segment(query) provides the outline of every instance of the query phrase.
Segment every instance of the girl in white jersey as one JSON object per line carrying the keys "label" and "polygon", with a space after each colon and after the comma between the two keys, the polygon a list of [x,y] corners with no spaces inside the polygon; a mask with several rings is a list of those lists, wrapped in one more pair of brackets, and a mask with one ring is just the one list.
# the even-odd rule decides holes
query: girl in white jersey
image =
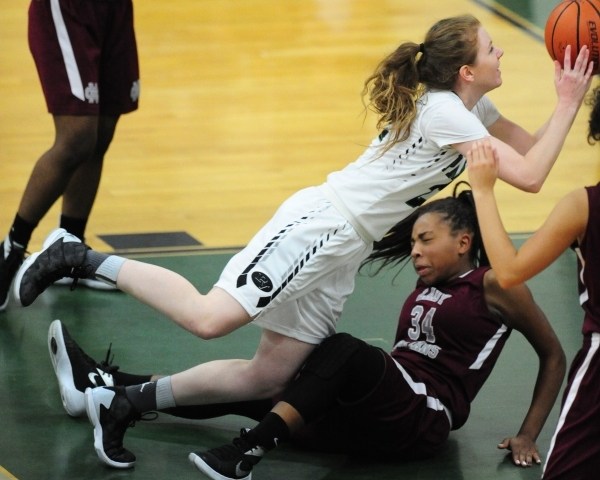
{"label": "girl in white jersey", "polygon": [[[162,313],[187,330],[204,339],[219,337],[251,322],[263,328],[261,340],[253,360],[223,360],[208,362],[139,388],[153,408],[271,397],[280,392],[315,346],[333,333],[344,303],[354,286],[354,277],[362,261],[372,253],[373,243],[423,202],[458,176],[465,167],[464,155],[476,140],[489,136],[500,157],[500,178],[525,191],[538,191],[552,167],[590,83],[592,64],[588,65],[589,51],[583,46],[572,66],[568,46],[564,67],[555,63],[556,107],[548,120],[534,136],[502,116],[484,95],[502,84],[499,63],[504,51],[494,46],[489,35],[476,18],[467,15],[440,20],[430,29],[422,43],[404,43],[382,61],[364,84],[370,107],[378,114],[381,133],[358,160],[339,171],[329,175],[324,185],[303,189],[288,199],[242,251],[231,259],[212,291],[202,294],[182,276],[160,267],[91,250],[64,232],[59,231],[44,250],[28,258],[15,278],[15,296],[24,305],[29,305],[55,279],[65,276],[100,279],[112,284]],[[129,456],[111,458],[110,440],[100,430],[96,448],[104,451],[107,463],[118,468],[130,468],[136,459]],[[90,398],[110,407],[112,398]]]}

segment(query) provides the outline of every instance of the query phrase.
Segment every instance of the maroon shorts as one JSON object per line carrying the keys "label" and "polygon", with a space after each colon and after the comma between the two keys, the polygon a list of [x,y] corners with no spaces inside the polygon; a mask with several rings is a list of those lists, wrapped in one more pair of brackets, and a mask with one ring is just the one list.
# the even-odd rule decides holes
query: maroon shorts
{"label": "maroon shorts", "polygon": [[38,72],[49,112],[55,115],[119,115],[137,109],[140,89],[137,49],[133,21],[133,6],[131,0],[32,0],[29,10],[28,34],[30,47]]}
{"label": "maroon shorts", "polygon": [[447,412],[432,406],[435,401],[433,392],[425,392],[422,384],[416,384],[404,375],[390,355],[385,354],[386,366],[381,382],[368,397],[353,405],[339,405],[320,419],[308,425],[294,436],[293,443],[307,449],[338,453],[358,453],[362,455],[392,457],[397,459],[410,458],[422,458],[434,455],[446,443],[451,427]]}
{"label": "maroon shorts", "polygon": [[550,448],[543,476],[543,480],[588,480],[592,478],[599,478],[600,473],[600,333],[593,333],[584,338],[582,349],[577,353],[569,372],[568,383],[565,390],[558,424]]}

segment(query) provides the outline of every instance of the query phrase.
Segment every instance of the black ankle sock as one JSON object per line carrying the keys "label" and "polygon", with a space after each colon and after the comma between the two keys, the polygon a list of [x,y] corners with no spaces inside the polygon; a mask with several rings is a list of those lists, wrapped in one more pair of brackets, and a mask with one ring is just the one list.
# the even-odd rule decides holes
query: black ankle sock
{"label": "black ankle sock", "polygon": [[270,411],[257,426],[248,432],[247,437],[248,441],[253,442],[260,446],[269,450],[288,440],[290,436],[290,429],[280,416]]}
{"label": "black ankle sock", "polygon": [[33,232],[37,225],[38,224],[32,224],[28,222],[19,216],[17,213],[11,228],[9,236],[12,242],[16,243],[24,248],[28,246],[30,240]]}
{"label": "black ankle sock", "polygon": [[156,382],[146,382],[144,383],[125,387],[125,393],[131,403],[139,413],[144,413],[149,411],[153,411],[157,409],[156,394]]}
{"label": "black ankle sock", "polygon": [[84,234],[88,220],[88,218],[82,219],[68,216],[61,214],[59,226],[64,229],[71,234],[76,236],[84,243]]}

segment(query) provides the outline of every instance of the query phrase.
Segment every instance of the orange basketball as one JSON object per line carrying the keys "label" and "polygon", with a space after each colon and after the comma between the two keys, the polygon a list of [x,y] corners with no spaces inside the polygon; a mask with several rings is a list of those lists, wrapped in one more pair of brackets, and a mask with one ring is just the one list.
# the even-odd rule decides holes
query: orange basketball
{"label": "orange basketball", "polygon": [[594,73],[600,72],[600,40],[599,36],[600,20],[600,0],[562,0],[551,12],[547,20],[545,28],[545,42],[547,50],[551,57],[563,64],[566,45],[571,45],[571,65],[573,65],[578,52],[583,45],[587,45],[590,50],[590,61],[594,61]]}

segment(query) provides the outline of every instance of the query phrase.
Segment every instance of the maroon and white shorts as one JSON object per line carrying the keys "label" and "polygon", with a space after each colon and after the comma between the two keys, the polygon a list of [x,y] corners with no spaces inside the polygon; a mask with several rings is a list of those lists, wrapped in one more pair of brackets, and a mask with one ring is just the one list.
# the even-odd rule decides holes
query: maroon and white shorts
{"label": "maroon and white shorts", "polygon": [[106,115],[115,116],[137,110],[140,91],[138,56],[133,21],[133,6],[131,0],[32,0],[29,10],[28,34],[30,47],[38,72],[49,112],[55,115]]}
{"label": "maroon and white shorts", "polygon": [[586,480],[598,477],[600,470],[600,333],[593,333],[584,337],[583,346],[575,357],[571,366],[555,433],[552,439],[543,475],[543,480]]}
{"label": "maroon and white shorts", "polygon": [[388,354],[385,354],[385,370],[381,381],[369,396],[352,405],[340,405],[330,410],[321,418],[301,429],[293,438],[294,444],[308,449],[336,453],[357,453],[370,456],[391,457],[397,459],[427,458],[436,454],[445,444],[452,428],[450,413],[427,385],[414,380],[408,372]]}

